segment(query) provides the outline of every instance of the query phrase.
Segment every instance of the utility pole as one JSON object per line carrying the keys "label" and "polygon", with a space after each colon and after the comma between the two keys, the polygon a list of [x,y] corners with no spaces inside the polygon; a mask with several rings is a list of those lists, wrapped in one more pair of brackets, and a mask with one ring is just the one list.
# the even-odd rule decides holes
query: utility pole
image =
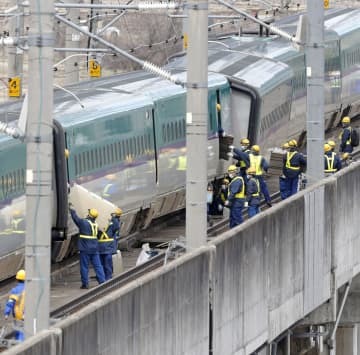
{"label": "utility pole", "polygon": [[208,142],[207,140],[208,128],[208,21],[208,0],[191,0],[187,2],[188,14],[188,28],[189,40],[187,54],[187,112],[186,116],[187,130],[186,138],[187,142],[186,200],[186,243],[189,250],[202,246],[206,243],[207,233],[207,210],[206,206]]}
{"label": "utility pole", "polygon": [[28,337],[49,327],[50,279],[50,267],[52,203],[53,131],[52,127],[53,123],[53,56],[54,34],[53,30],[54,20],[54,0],[30,0],[29,62],[29,92],[28,97],[29,101],[26,138],[27,151],[26,190],[26,215],[27,219],[25,249],[25,268],[27,274],[25,288],[26,293],[25,302],[25,335]]}
{"label": "utility pole", "polygon": [[[20,81],[19,82],[20,85],[18,93],[20,98],[23,84],[22,82],[23,78],[23,51],[19,49],[16,45],[12,45],[8,47],[8,78],[13,78],[18,77]],[[13,7],[18,6],[18,8],[15,12],[14,16],[10,18],[10,30],[9,35],[15,39],[17,39],[23,35],[24,25],[24,15],[19,12],[24,10],[20,5],[20,0],[12,0],[10,4]]]}
{"label": "utility pole", "polygon": [[[70,52],[68,52],[64,55],[70,57],[64,62],[65,68],[65,75],[63,84],[67,85],[79,82],[79,66],[78,62],[80,57]],[[66,31],[65,48],[79,48],[80,40],[80,35],[78,31],[69,26],[66,26]],[[68,10],[70,15],[67,16],[69,20],[75,23],[79,23],[80,19],[80,8],[72,8]],[[79,0],[73,0],[72,3],[79,3]]]}
{"label": "utility pole", "polygon": [[324,177],[324,152],[323,148],[324,140],[324,10],[322,1],[317,1],[307,0],[308,25],[307,32],[306,57],[307,93],[307,178],[310,185],[320,180]]}

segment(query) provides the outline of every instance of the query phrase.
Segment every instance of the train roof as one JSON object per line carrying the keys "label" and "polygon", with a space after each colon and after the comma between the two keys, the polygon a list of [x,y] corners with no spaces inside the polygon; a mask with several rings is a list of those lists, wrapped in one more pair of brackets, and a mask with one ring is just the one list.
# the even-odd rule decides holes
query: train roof
{"label": "train roof", "polygon": [[331,18],[325,21],[325,25],[327,29],[330,29],[335,32],[340,36],[350,33],[355,30],[359,30],[360,22],[360,9],[348,9],[352,11],[345,12],[336,17]]}
{"label": "train roof", "polygon": [[[78,97],[78,101],[71,95],[59,89],[55,90],[54,95],[54,117],[60,121],[65,128],[77,122],[82,122],[92,120],[102,116],[110,115],[120,111],[130,111],[145,106],[150,106],[156,100],[185,93],[185,89],[181,86],[175,84],[151,74],[141,71],[137,72],[132,72],[80,83],[65,88]],[[15,121],[20,115],[22,104],[22,99],[15,102],[10,102],[0,105],[0,121],[9,122]],[[220,85],[225,85],[227,82],[223,76],[211,72],[208,79],[209,87]],[[186,80],[186,73],[179,71],[176,75],[182,80]]]}
{"label": "train roof", "polygon": [[[300,16],[305,14],[307,14],[303,12],[301,13],[300,13],[285,17],[274,22],[273,25],[287,32],[292,35],[296,35],[297,26],[299,21]],[[325,10],[324,17],[325,27],[327,22],[340,17],[350,13],[354,10],[350,8],[335,8],[331,9]]]}

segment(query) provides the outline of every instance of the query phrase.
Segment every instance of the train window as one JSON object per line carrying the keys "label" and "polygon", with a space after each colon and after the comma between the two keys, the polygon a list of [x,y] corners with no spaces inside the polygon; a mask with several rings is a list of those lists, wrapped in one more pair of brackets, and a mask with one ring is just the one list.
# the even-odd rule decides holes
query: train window
{"label": "train window", "polygon": [[116,160],[115,147],[115,143],[111,143],[109,147],[110,151],[111,163],[114,163]]}
{"label": "train window", "polygon": [[134,136],[131,140],[131,153],[135,156],[137,156],[138,155],[137,142],[135,137]]}
{"label": "train window", "polygon": [[81,157],[81,153],[77,155],[78,163],[78,174],[79,176],[82,172],[82,166]]}
{"label": "train window", "polygon": [[129,139],[126,139],[125,143],[126,151],[125,149],[126,153],[126,157],[129,157],[130,155],[131,150],[130,149],[130,144],[128,140]]}
{"label": "train window", "polygon": [[120,159],[119,158],[119,152],[118,148],[119,146],[119,142],[116,142],[112,144],[113,154],[115,163],[116,161],[117,163]]}
{"label": "train window", "polygon": [[141,141],[141,154],[143,155],[146,149],[145,146],[145,137],[144,135],[140,137]]}
{"label": "train window", "polygon": [[170,124],[170,140],[173,141],[174,141],[174,125],[172,121]]}
{"label": "train window", "polygon": [[178,128],[178,124],[177,120],[174,124],[174,136],[175,140],[178,140],[179,139]]}
{"label": "train window", "polygon": [[136,139],[137,143],[137,152],[139,156],[142,154],[141,140],[139,135]]}
{"label": "train window", "polygon": [[125,141],[123,141],[125,140],[121,141],[121,159],[124,160],[126,156],[125,145]]}
{"label": "train window", "polygon": [[90,157],[89,166],[91,167],[91,171],[92,170],[96,168],[95,163],[94,150],[92,150],[89,152]]}
{"label": "train window", "polygon": [[90,169],[90,152],[88,151],[86,152],[84,152],[84,171],[89,171]]}
{"label": "train window", "polygon": [[166,131],[165,124],[163,124],[162,127],[162,139],[165,144],[166,141]]}
{"label": "train window", "polygon": [[82,153],[81,154],[81,163],[82,167],[81,171],[84,172],[86,171],[86,161],[85,163],[86,157],[86,153],[84,152]]}
{"label": "train window", "polygon": [[170,125],[168,122],[167,127],[166,138],[167,142],[170,142],[171,138],[170,139],[171,135],[170,129]]}
{"label": "train window", "polygon": [[108,164],[108,157],[107,153],[106,146],[104,146],[102,147],[103,157],[103,162],[101,166],[104,166]]}
{"label": "train window", "polygon": [[76,153],[74,156],[75,175],[76,177],[79,173],[78,161],[78,157]]}
{"label": "train window", "polygon": [[126,145],[124,139],[122,142],[122,160],[125,160],[126,158],[127,153],[126,150]]}
{"label": "train window", "polygon": [[148,133],[146,137],[146,146],[147,150],[150,150],[151,148],[151,142],[150,133]]}

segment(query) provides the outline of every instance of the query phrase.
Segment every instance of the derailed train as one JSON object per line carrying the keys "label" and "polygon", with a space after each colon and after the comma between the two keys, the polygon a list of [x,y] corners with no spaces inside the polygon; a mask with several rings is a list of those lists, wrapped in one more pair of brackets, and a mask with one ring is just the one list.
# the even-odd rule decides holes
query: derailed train
{"label": "derailed train", "polygon": [[[124,211],[122,235],[147,226],[154,219],[185,207],[186,135],[186,90],[146,72],[139,71],[82,83],[66,88],[79,97],[82,105],[71,96],[61,91],[56,91],[54,97],[54,190],[52,259],[59,261],[74,252],[75,237],[69,228],[67,192],[69,186],[74,182],[120,206]],[[223,177],[229,163],[224,159],[220,131],[233,135],[236,141],[245,136],[262,147],[264,154],[269,148],[277,146],[286,139],[295,138],[300,141],[305,138],[306,92],[306,61],[303,48],[296,48],[286,40],[275,36],[263,37],[227,37],[209,45],[208,156],[208,181],[216,181]],[[325,129],[337,126],[342,115],[352,116],[359,112],[360,100],[360,10],[338,9],[327,11],[325,17]],[[25,174],[26,156],[24,144],[6,136],[0,136],[0,173],[0,280],[12,276],[22,261],[25,227]],[[12,102],[0,106],[0,120],[14,125],[21,111],[21,102]],[[185,80],[186,56],[177,56],[166,67]],[[290,33],[296,33],[298,15],[276,22],[277,26]],[[69,157],[65,158],[64,149],[71,151]]]}

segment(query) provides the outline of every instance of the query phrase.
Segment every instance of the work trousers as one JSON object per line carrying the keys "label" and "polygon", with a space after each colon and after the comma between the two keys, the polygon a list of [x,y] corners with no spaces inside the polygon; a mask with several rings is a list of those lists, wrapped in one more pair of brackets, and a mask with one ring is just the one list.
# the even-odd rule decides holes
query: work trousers
{"label": "work trousers", "polygon": [[299,176],[297,176],[293,178],[286,177],[283,181],[284,185],[284,188],[283,199],[287,198],[297,193],[298,189],[298,186]]}
{"label": "work trousers", "polygon": [[112,254],[100,254],[100,258],[102,266],[104,270],[105,278],[106,281],[112,278],[113,271],[113,267]]}
{"label": "work trousers", "polygon": [[242,211],[244,206],[244,201],[238,200],[236,200],[230,208],[229,224],[230,228],[232,228],[242,223],[243,221],[242,215]]}
{"label": "work trousers", "polygon": [[99,284],[105,282],[105,277],[103,268],[101,263],[100,258],[98,253],[93,254],[89,254],[83,251],[80,251],[80,267],[81,281],[83,286],[88,286],[89,282],[88,278],[89,266],[90,261],[94,268],[97,280]]}

